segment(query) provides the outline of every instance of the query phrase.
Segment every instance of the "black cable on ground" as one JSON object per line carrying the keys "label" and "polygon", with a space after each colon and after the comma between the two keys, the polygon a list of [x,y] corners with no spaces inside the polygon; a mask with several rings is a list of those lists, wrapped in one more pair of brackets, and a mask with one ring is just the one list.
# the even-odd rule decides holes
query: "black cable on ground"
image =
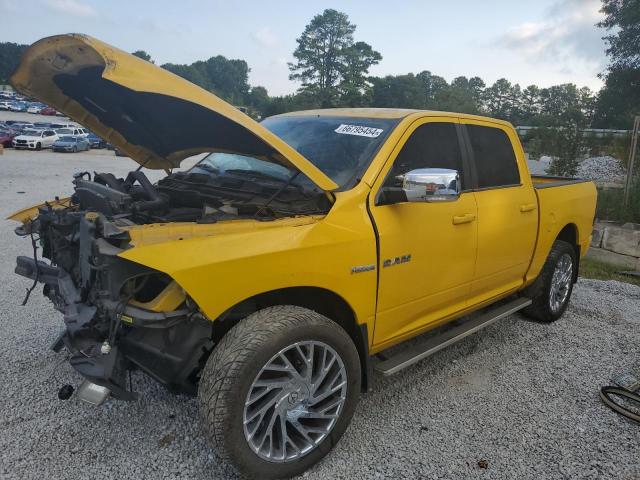
{"label": "black cable on ground", "polygon": [[640,408],[640,396],[627,390],[626,389],[614,386],[606,386],[601,388],[600,392],[600,396],[603,402],[609,407],[616,412],[631,420],[633,420],[640,423],[640,414],[634,412],[624,407],[612,399],[611,396],[615,395],[637,403]]}

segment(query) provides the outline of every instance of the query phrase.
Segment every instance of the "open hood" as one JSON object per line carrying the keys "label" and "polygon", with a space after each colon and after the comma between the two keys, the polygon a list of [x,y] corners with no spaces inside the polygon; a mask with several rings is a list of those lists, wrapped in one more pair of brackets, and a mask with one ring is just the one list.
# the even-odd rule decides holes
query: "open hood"
{"label": "open hood", "polygon": [[211,93],[157,66],[86,35],[69,34],[45,38],[35,43],[24,53],[21,63],[11,78],[12,85],[20,92],[48,104],[89,128],[143,166],[152,169],[170,169],[178,166],[183,159],[199,153],[217,151],[245,154],[298,169],[325,192],[339,188],[334,182],[292,147],[248,116]]}

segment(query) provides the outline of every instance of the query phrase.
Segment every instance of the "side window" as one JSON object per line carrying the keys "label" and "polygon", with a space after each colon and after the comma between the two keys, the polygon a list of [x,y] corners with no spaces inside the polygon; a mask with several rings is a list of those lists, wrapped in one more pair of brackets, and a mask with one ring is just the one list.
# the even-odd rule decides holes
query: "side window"
{"label": "side window", "polygon": [[476,125],[466,125],[472,149],[478,177],[478,188],[487,188],[521,184],[516,157],[509,137],[502,129]]}
{"label": "side window", "polygon": [[423,124],[417,128],[406,142],[395,160],[394,164],[385,182],[385,186],[395,186],[397,177],[416,169],[433,168],[441,168],[457,170],[462,180],[462,188],[465,188],[464,176],[462,166],[462,159],[455,123],[434,122]]}

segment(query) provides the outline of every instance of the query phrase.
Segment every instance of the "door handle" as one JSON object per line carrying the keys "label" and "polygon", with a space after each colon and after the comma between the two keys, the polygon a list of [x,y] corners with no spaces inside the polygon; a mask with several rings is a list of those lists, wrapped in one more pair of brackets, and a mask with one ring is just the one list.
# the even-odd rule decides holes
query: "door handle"
{"label": "door handle", "polygon": [[463,214],[465,215],[455,216],[452,219],[454,225],[457,225],[464,224],[472,222],[476,219],[476,215],[474,214]]}
{"label": "door handle", "polygon": [[536,203],[532,203],[530,204],[524,204],[520,206],[520,212],[525,213],[525,212],[529,212],[534,210],[537,208],[537,204]]}

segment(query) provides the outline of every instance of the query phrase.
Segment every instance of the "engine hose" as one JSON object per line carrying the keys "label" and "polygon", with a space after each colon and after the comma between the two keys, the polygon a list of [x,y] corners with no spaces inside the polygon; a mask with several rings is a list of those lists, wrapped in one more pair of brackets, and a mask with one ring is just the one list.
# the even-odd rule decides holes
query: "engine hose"
{"label": "engine hose", "polygon": [[600,396],[603,402],[614,411],[633,421],[640,423],[640,414],[634,412],[624,407],[612,399],[610,395],[616,395],[637,403],[640,407],[640,396],[623,388],[612,386],[606,386],[601,388],[600,392]]}
{"label": "engine hose", "polygon": [[132,207],[134,211],[139,212],[154,210],[160,210],[166,208],[168,204],[168,200],[160,195],[150,182],[144,173],[139,171],[129,173],[125,181],[125,184],[129,189],[137,179],[144,192],[151,199],[147,201],[139,201],[134,203]]}

